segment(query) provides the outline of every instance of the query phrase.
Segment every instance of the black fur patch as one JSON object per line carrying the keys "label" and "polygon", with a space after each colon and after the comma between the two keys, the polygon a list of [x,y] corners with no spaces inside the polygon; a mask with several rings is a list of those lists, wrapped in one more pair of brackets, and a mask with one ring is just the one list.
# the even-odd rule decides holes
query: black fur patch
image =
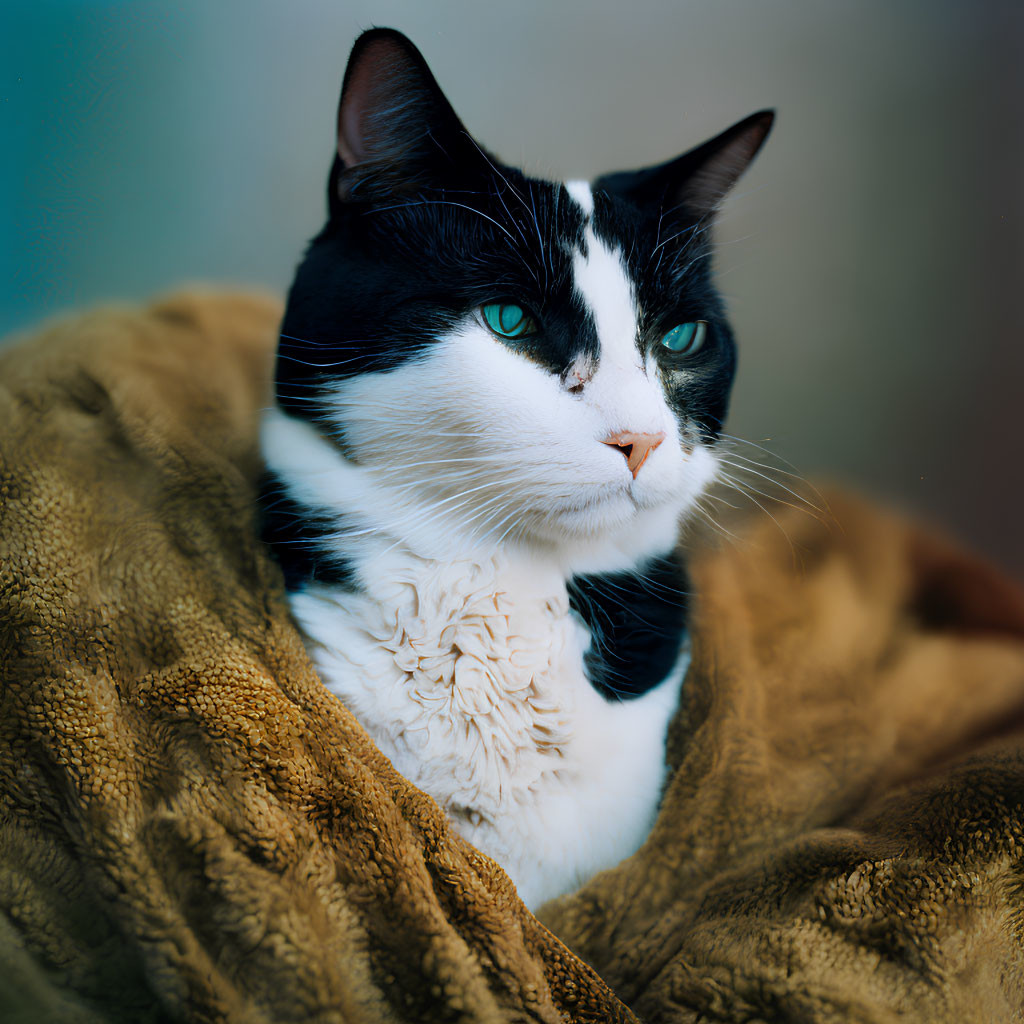
{"label": "black fur patch", "polygon": [[268,471],[262,476],[260,491],[262,538],[270,547],[284,574],[286,589],[293,592],[312,582],[335,585],[348,590],[356,590],[352,568],[332,550],[330,540],[345,528],[345,517],[308,506],[295,500],[277,475]]}
{"label": "black fur patch", "polygon": [[584,659],[588,677],[593,685],[606,699],[623,701],[640,697],[664,681],[677,661],[685,635],[688,603],[688,580],[681,560],[675,555],[651,558],[637,570],[603,574],[574,576],[568,585],[570,606],[584,621],[592,635],[591,645]]}

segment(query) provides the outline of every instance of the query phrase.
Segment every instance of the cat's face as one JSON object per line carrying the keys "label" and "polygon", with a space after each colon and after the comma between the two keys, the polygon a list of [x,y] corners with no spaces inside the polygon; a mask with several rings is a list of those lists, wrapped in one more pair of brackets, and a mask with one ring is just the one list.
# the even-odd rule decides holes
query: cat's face
{"label": "cat's face", "polygon": [[278,396],[284,411],[311,421],[350,460],[377,476],[398,504],[422,508],[424,520],[469,538],[510,536],[552,542],[603,538],[631,531],[673,535],[677,522],[715,474],[714,444],[725,412],[735,364],[734,342],[710,280],[708,226],[714,206],[753,156],[768,130],[771,115],[756,115],[697,150],[659,168],[566,185],[533,179],[492,159],[462,128],[412,45],[396,33],[380,30],[362,36],[352,54],[339,111],[338,156],[330,180],[331,220],[309,249],[290,294],[277,365]]}

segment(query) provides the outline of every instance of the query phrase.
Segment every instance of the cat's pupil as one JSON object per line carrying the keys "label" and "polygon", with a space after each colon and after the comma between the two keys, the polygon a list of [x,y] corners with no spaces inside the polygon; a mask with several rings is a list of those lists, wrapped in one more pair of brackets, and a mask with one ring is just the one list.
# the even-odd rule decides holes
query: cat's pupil
{"label": "cat's pupil", "polygon": [[506,305],[500,308],[499,313],[499,320],[501,329],[509,333],[513,332],[517,328],[523,319],[521,307]]}
{"label": "cat's pupil", "polygon": [[705,321],[697,321],[678,325],[666,333],[660,343],[668,350],[678,354],[692,354],[700,350],[704,343],[707,325]]}

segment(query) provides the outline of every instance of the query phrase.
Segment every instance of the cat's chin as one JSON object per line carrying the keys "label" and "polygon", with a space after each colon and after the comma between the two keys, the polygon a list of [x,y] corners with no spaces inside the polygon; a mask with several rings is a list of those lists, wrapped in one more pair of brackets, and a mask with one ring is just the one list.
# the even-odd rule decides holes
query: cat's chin
{"label": "cat's chin", "polygon": [[617,550],[628,549],[633,556],[664,549],[674,543],[680,519],[685,513],[685,501],[660,502],[652,506],[639,504],[627,490],[620,494],[605,495],[588,502],[578,503],[531,518],[525,534],[542,544],[575,550],[591,547],[596,548],[612,547]]}
{"label": "cat's chin", "polygon": [[533,532],[539,538],[556,544],[564,541],[597,540],[603,539],[630,528],[636,516],[636,508],[631,506],[628,510],[610,509],[602,506],[566,511],[556,517],[548,517],[537,525]]}

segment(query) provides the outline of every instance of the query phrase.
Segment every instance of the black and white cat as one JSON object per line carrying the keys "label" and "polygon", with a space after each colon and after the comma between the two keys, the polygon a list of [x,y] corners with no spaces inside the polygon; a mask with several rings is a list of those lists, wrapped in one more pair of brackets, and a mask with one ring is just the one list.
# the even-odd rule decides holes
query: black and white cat
{"label": "black and white cat", "polygon": [[415,47],[398,32],[372,29],[356,41],[343,82],[326,228],[312,241],[290,292],[276,368],[277,403],[263,418],[265,535],[284,569],[292,610],[326,685],[349,706],[399,771],[437,800],[461,833],[504,866],[530,906],[566,891],[636,850],[652,826],[664,777],[664,739],[687,665],[685,572],[677,550],[680,525],[717,471],[715,448],[734,372],[735,345],[710,278],[709,224],[717,205],[759,149],[772,123],[771,112],[757,113],[698,148],[662,166],[565,184],[539,180],[499,163],[465,131]]}

